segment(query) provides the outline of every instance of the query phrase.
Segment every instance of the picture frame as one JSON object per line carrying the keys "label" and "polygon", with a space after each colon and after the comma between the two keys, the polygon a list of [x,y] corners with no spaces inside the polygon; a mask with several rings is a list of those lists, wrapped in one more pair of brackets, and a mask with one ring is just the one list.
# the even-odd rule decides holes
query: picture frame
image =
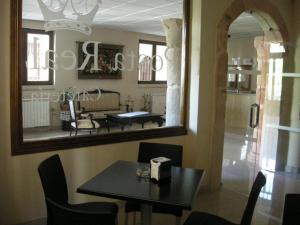
{"label": "picture frame", "polygon": [[[78,75],[78,79],[122,79],[122,62],[123,58],[121,54],[123,53],[124,46],[120,45],[106,44],[98,44],[98,66],[99,70],[94,70],[94,57],[91,57],[82,70],[78,69]],[[86,56],[83,50],[83,46],[84,42],[77,42],[78,46],[78,68],[84,63]],[[94,44],[90,44],[86,46],[87,53],[94,54]],[[114,64],[118,63],[118,65]]]}

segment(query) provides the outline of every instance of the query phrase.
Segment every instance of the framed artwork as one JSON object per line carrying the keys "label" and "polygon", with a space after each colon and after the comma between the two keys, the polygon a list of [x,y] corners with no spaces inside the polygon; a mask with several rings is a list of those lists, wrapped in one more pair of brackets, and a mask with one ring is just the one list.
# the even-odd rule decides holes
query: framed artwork
{"label": "framed artwork", "polygon": [[[83,69],[78,71],[78,79],[122,79],[122,62],[123,58],[119,53],[123,53],[124,46],[119,45],[105,44],[98,44],[98,50],[97,63],[93,56],[89,58],[87,62],[85,63],[85,60],[87,56],[83,50],[83,42],[78,42],[78,68],[80,68],[84,63],[85,65]],[[86,46],[87,53],[94,55],[94,44],[90,44]],[[99,65],[95,66],[95,62]],[[97,70],[94,69],[97,68]]]}

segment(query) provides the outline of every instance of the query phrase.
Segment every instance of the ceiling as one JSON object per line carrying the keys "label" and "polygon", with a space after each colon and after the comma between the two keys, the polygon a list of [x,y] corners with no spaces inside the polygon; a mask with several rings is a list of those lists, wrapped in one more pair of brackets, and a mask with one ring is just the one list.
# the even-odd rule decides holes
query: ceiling
{"label": "ceiling", "polygon": [[229,29],[229,34],[233,37],[251,36],[255,36],[263,34],[263,31],[257,19],[250,14],[248,13],[242,13],[231,25]]}
{"label": "ceiling", "polygon": [[[161,24],[161,19],[172,18],[182,18],[183,12],[183,0],[102,0],[102,3],[93,21],[93,25],[99,27],[124,30],[160,35],[164,35],[164,33]],[[44,18],[39,7],[38,0],[23,0],[23,19],[44,21]],[[74,4],[75,3],[79,3],[77,7],[74,7],[81,13],[89,12],[94,7],[97,0],[73,0]],[[53,4],[51,9],[56,10],[59,4],[57,0],[41,0],[49,6],[52,1]],[[72,16],[73,11],[70,3],[69,3],[64,13]],[[62,2],[72,1],[72,0],[59,0]]]}
{"label": "ceiling", "polygon": [[[164,34],[161,24],[161,20],[168,18],[183,18],[183,0],[102,0],[102,3],[93,21],[93,26],[121,30],[161,35],[165,35]],[[258,35],[262,34],[262,30],[257,20],[250,13],[242,13],[234,22],[230,27],[229,35],[239,37],[241,36]],[[74,16],[74,12],[72,9],[70,2],[75,3],[75,9],[84,14],[92,10],[98,0],[41,0],[47,5],[53,4],[51,9],[56,10],[59,5],[58,2],[69,2],[64,13],[70,17]],[[23,19],[44,21],[44,19],[37,0],[23,0]]]}

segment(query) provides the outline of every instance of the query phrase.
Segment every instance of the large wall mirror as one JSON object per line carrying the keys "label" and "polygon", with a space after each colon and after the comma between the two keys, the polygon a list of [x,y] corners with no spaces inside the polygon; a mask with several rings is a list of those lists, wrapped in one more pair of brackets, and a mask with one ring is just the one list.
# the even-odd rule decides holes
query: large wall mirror
{"label": "large wall mirror", "polygon": [[187,81],[188,43],[189,0],[60,0],[12,0],[12,78],[11,82],[12,98],[12,140],[13,154],[20,154],[59,149],[159,137],[182,135],[186,133],[185,124],[185,94]]}

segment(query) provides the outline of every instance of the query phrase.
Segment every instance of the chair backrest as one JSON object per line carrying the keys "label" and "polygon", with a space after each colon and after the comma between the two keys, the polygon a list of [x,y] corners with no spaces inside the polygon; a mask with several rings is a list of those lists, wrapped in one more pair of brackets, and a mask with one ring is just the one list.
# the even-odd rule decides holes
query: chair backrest
{"label": "chair backrest", "polygon": [[252,187],[250,194],[245,210],[241,221],[241,225],[251,225],[251,223],[255,207],[255,206],[261,190],[266,183],[266,179],[262,172],[259,172]]}
{"label": "chair backrest", "polygon": [[75,121],[76,123],[77,119],[76,116],[76,112],[74,100],[68,100],[69,107],[70,113],[71,121]]}
{"label": "chair backrest", "polygon": [[78,103],[79,109],[83,111],[84,113],[89,112],[113,111],[120,111],[120,105],[121,107],[120,98],[120,93],[118,92],[107,90],[99,89],[95,89],[97,90],[87,91],[80,93],[78,99]]}
{"label": "chair backrest", "polygon": [[68,202],[68,193],[66,180],[65,175],[62,164],[58,155],[55,155],[45,160],[39,165],[38,170],[42,184],[44,192],[45,197],[57,202],[66,203]]}
{"label": "chair backrest", "polygon": [[139,148],[138,158],[138,162],[146,163],[150,163],[151,158],[162,157],[166,157],[172,160],[172,165],[174,166],[181,167],[182,165],[182,157],[183,147],[179,145],[163,144],[155,143],[151,143],[141,142]]}
{"label": "chair backrest", "polygon": [[284,207],[283,220],[282,225],[296,225],[300,224],[300,194],[287,194],[285,197],[285,203]]}

